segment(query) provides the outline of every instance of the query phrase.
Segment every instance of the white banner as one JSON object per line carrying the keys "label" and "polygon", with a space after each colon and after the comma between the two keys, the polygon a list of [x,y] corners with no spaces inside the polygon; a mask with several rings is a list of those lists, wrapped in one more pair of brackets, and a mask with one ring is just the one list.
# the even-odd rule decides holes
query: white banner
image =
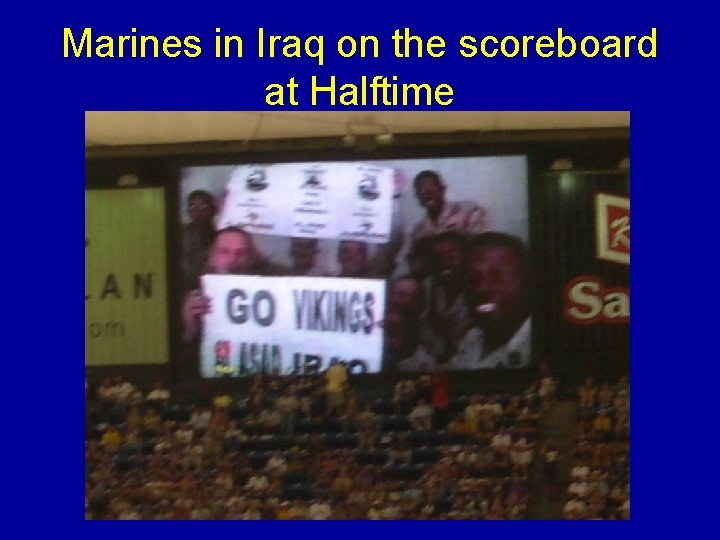
{"label": "white banner", "polygon": [[391,221],[394,172],[389,168],[357,163],[301,163],[260,166],[241,166],[235,170],[227,187],[227,196],[218,225],[220,229],[236,225],[254,233],[295,237],[356,240],[375,243],[385,243],[389,241]]}
{"label": "white banner", "polygon": [[314,371],[323,371],[336,361],[347,361],[352,372],[377,373],[381,367],[383,347],[383,333],[380,323],[385,310],[385,281],[379,280],[336,278],[233,276],[221,275],[207,275],[202,277],[203,294],[211,299],[212,311],[205,316],[201,354],[201,372],[203,377],[242,376],[278,371],[282,374],[303,373],[307,367]]}

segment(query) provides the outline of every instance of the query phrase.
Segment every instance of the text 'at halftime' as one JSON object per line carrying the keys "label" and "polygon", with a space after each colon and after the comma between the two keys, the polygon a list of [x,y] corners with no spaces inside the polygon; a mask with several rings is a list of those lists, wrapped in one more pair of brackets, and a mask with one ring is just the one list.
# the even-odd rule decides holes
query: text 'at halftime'
{"label": "text 'at halftime'", "polygon": [[[578,56],[588,58],[657,58],[657,30],[653,27],[647,35],[572,36],[558,27],[553,35],[461,36],[451,54],[458,54],[464,59],[567,58]],[[451,105],[455,89],[449,83],[401,82],[396,75],[388,74],[357,75],[354,81],[338,81],[335,75],[319,77],[313,75],[302,85],[312,105],[351,106],[377,105],[392,106]],[[332,47],[339,58],[379,58],[381,54],[381,39],[373,35],[345,36],[328,41],[323,35],[302,36],[273,34],[259,27],[256,40],[226,34],[216,27],[213,42],[214,58],[241,59],[247,55],[272,59],[309,59],[319,66],[325,65],[329,51],[326,42],[332,40]],[[90,26],[78,31],[66,27],[63,31],[64,58],[197,58],[202,54],[201,39],[196,35],[159,37],[155,35],[139,34],[133,27],[128,35],[94,35]],[[397,59],[421,58],[442,59],[448,51],[448,44],[443,36],[435,35],[427,37],[413,34],[409,28],[395,30],[390,36],[387,55]],[[301,83],[291,77],[281,83],[275,82],[266,85],[266,104],[272,106],[300,106]]]}

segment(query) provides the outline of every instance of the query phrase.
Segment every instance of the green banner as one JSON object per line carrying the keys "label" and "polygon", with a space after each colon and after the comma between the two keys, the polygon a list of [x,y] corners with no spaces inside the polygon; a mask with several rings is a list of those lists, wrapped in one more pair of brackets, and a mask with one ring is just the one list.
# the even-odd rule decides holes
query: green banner
{"label": "green banner", "polygon": [[85,194],[85,307],[85,365],[161,364],[168,362],[168,344],[165,211],[163,188],[139,189],[87,190]]}

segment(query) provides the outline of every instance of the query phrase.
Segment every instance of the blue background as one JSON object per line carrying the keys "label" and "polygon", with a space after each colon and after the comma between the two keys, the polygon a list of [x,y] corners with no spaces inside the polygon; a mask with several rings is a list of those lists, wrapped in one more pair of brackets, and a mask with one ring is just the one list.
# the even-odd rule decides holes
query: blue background
{"label": "blue background", "polygon": [[[715,172],[717,115],[709,99],[716,97],[713,15],[689,2],[660,8],[658,2],[535,2],[431,3],[335,3],[227,2],[166,5],[146,2],[15,5],[6,15],[3,42],[8,150],[3,159],[8,206],[5,212],[5,284],[10,294],[6,301],[5,400],[6,493],[14,500],[9,508],[9,523],[31,534],[124,537],[128,535],[303,534],[366,537],[371,534],[552,536],[556,538],[694,534],[714,512],[715,483],[704,476],[716,467],[710,438],[715,425],[704,420],[717,379],[717,357],[713,333],[717,299],[713,242],[717,181]],[[264,523],[170,524],[84,523],[83,518],[83,342],[81,333],[83,270],[84,110],[263,110],[265,85],[290,78],[334,74],[349,81],[362,74],[397,75],[404,80],[452,83],[456,96],[449,110],[630,110],[634,249],[632,271],[632,520],[628,523],[419,523],[298,524]],[[440,34],[453,44],[460,35],[552,34],[558,25],[571,35],[646,34],[653,26],[658,28],[657,59],[465,59],[449,52],[443,59],[395,60],[387,47],[392,29],[406,26],[423,35]],[[62,29],[92,26],[97,33],[117,35],[137,26],[139,33],[201,36],[205,53],[197,59],[63,59]],[[274,33],[325,34],[329,51],[324,68],[311,59],[217,60],[209,52],[216,25],[228,33],[254,36],[259,25]],[[381,59],[349,61],[332,54],[331,40],[342,34],[378,34],[384,46]]]}

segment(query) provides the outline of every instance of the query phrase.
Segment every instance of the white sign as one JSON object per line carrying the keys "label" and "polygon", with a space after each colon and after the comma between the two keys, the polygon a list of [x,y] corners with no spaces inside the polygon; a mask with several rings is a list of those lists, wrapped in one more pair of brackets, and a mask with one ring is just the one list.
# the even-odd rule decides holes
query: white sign
{"label": "white sign", "polygon": [[348,361],[351,372],[380,372],[383,349],[383,332],[380,324],[385,310],[385,282],[381,280],[338,278],[233,276],[221,275],[207,275],[202,277],[203,294],[211,299],[212,311],[205,316],[201,354],[201,372],[203,377],[242,376],[278,371],[282,374],[302,373],[308,368],[312,371],[323,371],[336,361]]}
{"label": "white sign", "polygon": [[358,163],[301,163],[260,166],[241,166],[235,170],[227,187],[227,195],[218,226],[222,228],[233,226],[241,227],[253,233],[295,237],[356,240],[375,243],[385,243],[389,241],[392,207],[393,183],[393,169]]}

